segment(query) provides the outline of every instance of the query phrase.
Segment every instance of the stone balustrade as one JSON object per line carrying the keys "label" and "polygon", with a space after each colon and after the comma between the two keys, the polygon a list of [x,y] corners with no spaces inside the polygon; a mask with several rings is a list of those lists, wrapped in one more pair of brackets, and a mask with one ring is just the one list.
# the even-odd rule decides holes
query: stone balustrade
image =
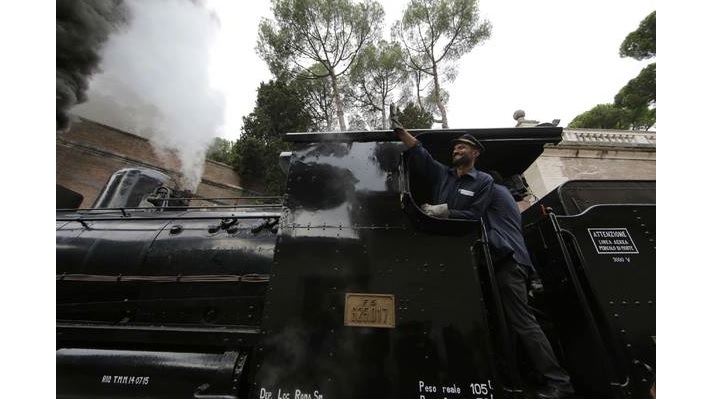
{"label": "stone balustrade", "polygon": [[565,128],[563,132],[563,139],[559,146],[564,145],[598,146],[621,147],[643,147],[656,148],[656,132],[652,131],[634,131],[618,130],[596,129],[579,129]]}

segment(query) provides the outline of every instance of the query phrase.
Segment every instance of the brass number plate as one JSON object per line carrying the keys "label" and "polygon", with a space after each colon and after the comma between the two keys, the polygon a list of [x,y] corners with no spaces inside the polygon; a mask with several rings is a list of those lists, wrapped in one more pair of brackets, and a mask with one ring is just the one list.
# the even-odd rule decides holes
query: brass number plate
{"label": "brass number plate", "polygon": [[395,328],[395,306],[393,294],[369,294],[347,293],[345,297],[344,326],[370,327],[391,328]]}

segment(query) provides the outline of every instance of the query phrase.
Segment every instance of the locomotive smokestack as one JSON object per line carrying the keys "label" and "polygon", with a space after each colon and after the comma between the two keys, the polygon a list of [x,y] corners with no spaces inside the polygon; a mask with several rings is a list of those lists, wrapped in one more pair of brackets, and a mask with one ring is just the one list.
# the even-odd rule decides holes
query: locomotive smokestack
{"label": "locomotive smokestack", "polygon": [[56,131],[66,130],[69,126],[68,110],[73,106],[87,100],[86,93],[90,76],[97,71],[100,60],[100,50],[110,34],[128,21],[129,17],[129,12],[122,0],[57,0],[56,7]]}
{"label": "locomotive smokestack", "polygon": [[155,170],[142,168],[142,169],[129,168],[119,170],[112,175],[100,193],[92,208],[123,208],[140,207],[143,200],[153,192],[157,187],[164,186],[170,191],[171,178],[165,174]]}

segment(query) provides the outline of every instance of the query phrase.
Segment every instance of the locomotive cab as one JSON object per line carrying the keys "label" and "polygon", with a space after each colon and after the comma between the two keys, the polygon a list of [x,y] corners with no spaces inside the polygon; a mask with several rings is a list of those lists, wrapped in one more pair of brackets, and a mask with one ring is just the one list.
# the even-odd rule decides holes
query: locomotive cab
{"label": "locomotive cab", "polygon": [[[289,134],[283,137],[294,146],[282,159],[287,169],[286,191],[279,204],[197,207],[190,203],[170,209],[168,191],[157,197],[166,184],[162,178],[147,174],[149,182],[158,179],[133,206],[102,202],[92,209],[57,212],[56,352],[58,397],[424,398],[522,397],[516,369],[511,367],[491,273],[492,263],[480,222],[465,220],[442,220],[424,215],[417,206],[426,200],[428,185],[413,175],[403,154],[405,147],[391,131]],[[448,162],[451,140],[467,131],[487,146],[476,168],[499,171],[507,179],[518,176],[541,154],[544,145],[561,141],[561,127],[411,131],[438,160]],[[116,200],[110,183],[99,200]]]}
{"label": "locomotive cab", "polygon": [[[337,397],[503,397],[519,395],[502,354],[497,353],[501,338],[487,301],[494,299],[495,288],[481,283],[490,279],[478,272],[487,270],[482,261],[490,258],[482,252],[480,227],[476,221],[432,218],[417,209],[429,185],[412,176],[403,153],[405,149],[390,132],[363,133],[287,134],[286,139],[295,143],[288,172],[286,204],[289,212],[277,239],[271,286],[267,294],[262,333],[254,358],[258,368],[249,377],[258,383],[250,391],[250,396],[275,397],[279,391]],[[547,143],[560,141],[561,128],[466,130],[486,144],[487,149],[484,169],[496,169],[509,176],[528,167]],[[437,159],[449,159],[449,141],[467,131],[432,130],[414,133]]]}

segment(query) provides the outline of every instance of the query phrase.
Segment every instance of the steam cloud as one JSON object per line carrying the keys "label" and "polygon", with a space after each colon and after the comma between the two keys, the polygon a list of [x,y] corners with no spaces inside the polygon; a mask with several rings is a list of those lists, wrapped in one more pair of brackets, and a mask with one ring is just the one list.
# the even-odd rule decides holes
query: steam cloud
{"label": "steam cloud", "polygon": [[110,36],[101,52],[100,72],[92,76],[87,94],[89,101],[74,108],[72,112],[107,125],[148,138],[160,159],[176,154],[181,166],[181,186],[195,192],[203,173],[206,151],[224,123],[225,100],[222,94],[211,87],[209,75],[210,50],[217,36],[219,21],[206,7],[202,0],[125,0],[132,18],[127,28]]}
{"label": "steam cloud", "polygon": [[56,11],[56,130],[60,131],[68,129],[69,123],[68,110],[76,104],[86,101],[89,77],[97,70],[100,59],[100,49],[111,33],[127,22],[128,18],[128,9],[121,0],[57,0]]}

